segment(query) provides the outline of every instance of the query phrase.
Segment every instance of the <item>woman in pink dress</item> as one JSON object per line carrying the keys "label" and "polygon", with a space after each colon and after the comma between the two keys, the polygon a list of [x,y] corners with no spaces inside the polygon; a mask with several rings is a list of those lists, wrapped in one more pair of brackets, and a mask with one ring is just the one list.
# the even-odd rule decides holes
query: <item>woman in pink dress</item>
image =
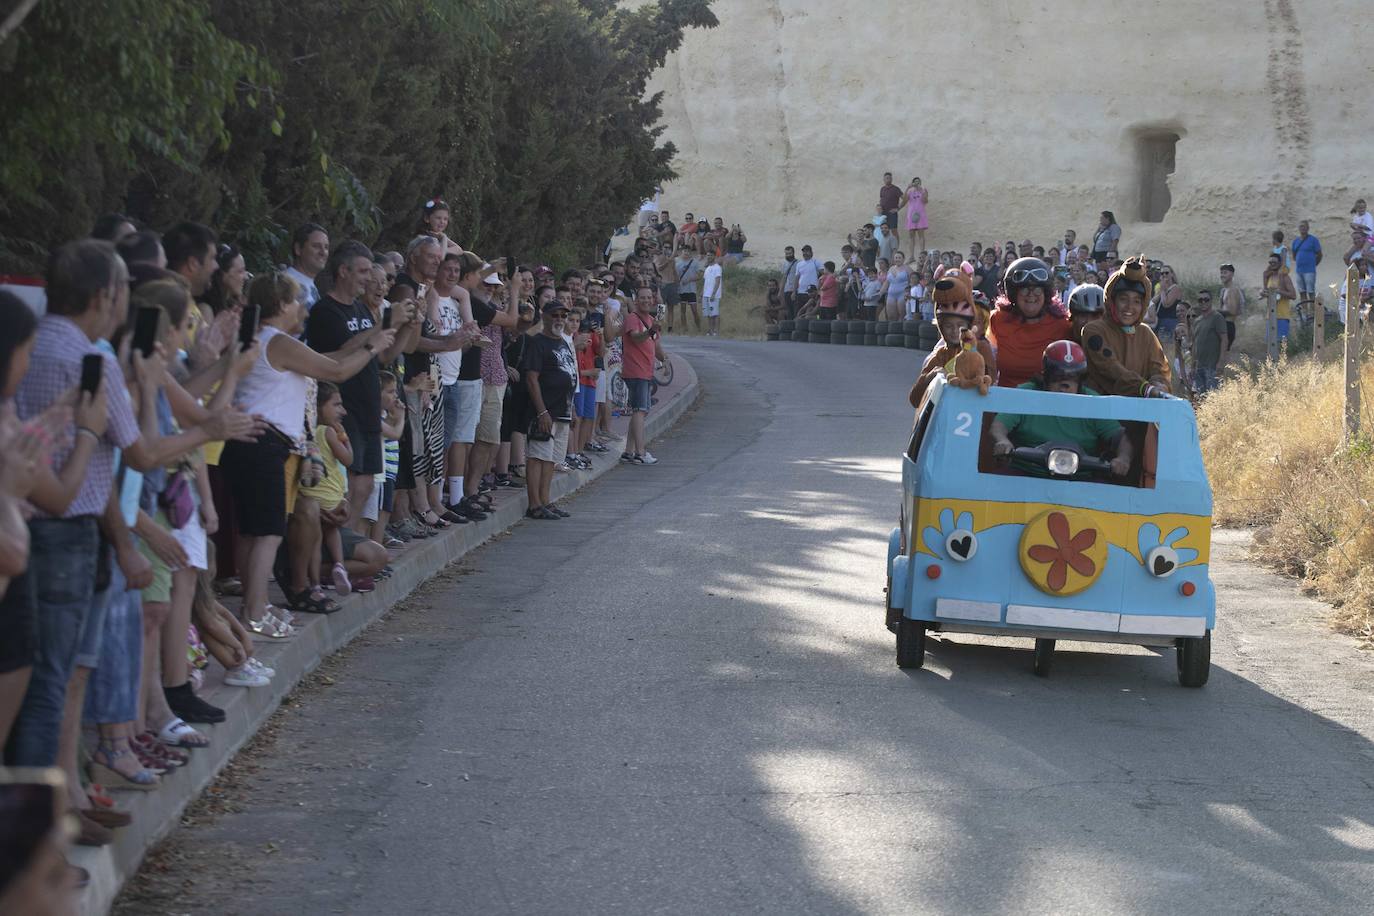
{"label": "woman in pink dress", "polygon": [[906,208],[906,227],[909,239],[908,249],[925,251],[925,234],[929,226],[926,211],[928,192],[922,185],[920,177],[915,177],[904,193],[901,205]]}

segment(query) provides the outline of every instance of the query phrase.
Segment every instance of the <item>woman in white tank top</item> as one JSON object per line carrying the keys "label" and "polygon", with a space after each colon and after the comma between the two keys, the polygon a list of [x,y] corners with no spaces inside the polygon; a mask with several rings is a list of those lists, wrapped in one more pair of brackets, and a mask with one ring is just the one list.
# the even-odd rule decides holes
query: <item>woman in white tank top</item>
{"label": "woman in white tank top", "polygon": [[[295,337],[304,329],[306,313],[297,283],[284,272],[278,271],[256,278],[249,291],[249,303],[260,308],[259,342],[261,354],[250,372],[238,382],[234,404],[246,413],[261,415],[271,427],[256,443],[229,442],[219,462],[231,491],[245,559],[240,570],[244,589],[243,614],[245,624],[255,633],[279,639],[295,634],[284,613],[267,603],[267,579],[281,539],[286,534],[288,473],[297,478],[300,450],[314,432],[306,427],[306,410],[314,380],[342,383],[361,371],[376,354],[392,345],[396,331],[377,328],[354,337],[357,347],[331,356],[314,351]],[[305,570],[292,566],[293,583],[282,583],[290,603],[308,609],[324,608],[329,599],[321,592],[305,588]]]}

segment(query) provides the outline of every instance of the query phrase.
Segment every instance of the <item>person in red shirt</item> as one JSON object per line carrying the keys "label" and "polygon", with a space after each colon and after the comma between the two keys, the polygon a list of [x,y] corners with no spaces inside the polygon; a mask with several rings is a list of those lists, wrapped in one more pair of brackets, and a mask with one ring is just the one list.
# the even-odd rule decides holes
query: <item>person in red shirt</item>
{"label": "person in red shirt", "polygon": [[657,303],[655,291],[646,286],[637,290],[632,312],[627,316],[621,327],[622,347],[622,378],[627,386],[630,421],[625,453],[621,457],[622,462],[637,464],[655,464],[658,460],[646,449],[645,430],[645,418],[651,406],[650,382],[653,377],[655,359],[666,359],[659,342],[660,330],[654,313]]}
{"label": "person in red shirt", "polygon": [[837,316],[837,311],[841,291],[834,262],[825,262],[819,284],[819,304],[818,317],[822,320],[834,320]]}
{"label": "person in red shirt", "polygon": [[1054,292],[1052,271],[1044,261],[1033,257],[1023,257],[1012,262],[1004,273],[1003,295],[999,297],[989,323],[988,338],[996,353],[997,385],[1004,387],[1017,387],[1040,374],[1045,347],[1057,340],[1072,338],[1072,325],[1063,305]]}

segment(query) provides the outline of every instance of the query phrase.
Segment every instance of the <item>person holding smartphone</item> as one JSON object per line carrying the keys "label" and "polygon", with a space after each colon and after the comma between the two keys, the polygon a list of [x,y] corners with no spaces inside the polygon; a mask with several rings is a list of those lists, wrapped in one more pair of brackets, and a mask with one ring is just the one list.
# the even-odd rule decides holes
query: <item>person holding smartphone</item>
{"label": "person holding smartphone", "polygon": [[644,287],[637,290],[632,310],[621,326],[622,354],[622,377],[628,389],[628,407],[631,413],[626,449],[620,461],[633,464],[652,465],[659,461],[647,450],[645,438],[645,419],[651,407],[650,381],[653,377],[655,359],[665,359],[660,342],[660,326],[656,318],[656,297],[652,289]]}

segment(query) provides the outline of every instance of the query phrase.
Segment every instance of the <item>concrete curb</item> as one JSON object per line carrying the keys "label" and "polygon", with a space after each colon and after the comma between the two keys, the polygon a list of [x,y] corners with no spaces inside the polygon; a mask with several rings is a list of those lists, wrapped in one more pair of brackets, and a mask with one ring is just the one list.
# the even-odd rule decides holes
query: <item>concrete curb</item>
{"label": "concrete curb", "polygon": [[[190,764],[164,776],[161,787],[152,792],[117,792],[117,802],[134,816],[132,825],[115,831],[115,842],[103,848],[73,847],[68,860],[90,871],[91,881],[78,903],[82,914],[107,914],[125,882],[136,873],[145,855],[176,826],[185,808],[196,799],[300,682],[325,658],[341,649],[375,620],[448,565],[523,519],[527,503],[523,496],[500,500],[486,521],[452,528],[444,535],[407,548],[393,563],[394,575],[378,582],[374,592],[341,599],[342,610],[330,615],[297,615],[300,633],[285,641],[258,640],[260,658],[277,671],[270,688],[247,689],[208,684],[201,695],[227,712],[224,724],[196,727],[209,733],[214,744],[206,750],[192,751]],[[675,379],[686,379],[647,419],[646,434],[651,441],[669,430],[694,404],[700,392],[696,374],[685,358],[673,357]],[[595,457],[592,471],[559,474],[550,491],[555,499],[565,497],[618,466],[620,457],[614,452]]]}

